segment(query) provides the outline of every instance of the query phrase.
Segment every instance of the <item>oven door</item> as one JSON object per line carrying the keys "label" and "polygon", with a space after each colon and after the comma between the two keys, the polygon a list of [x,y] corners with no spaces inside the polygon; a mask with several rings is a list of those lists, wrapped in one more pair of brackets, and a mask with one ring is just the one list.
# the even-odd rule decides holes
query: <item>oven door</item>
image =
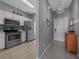
{"label": "oven door", "polygon": [[15,32],[11,33],[6,33],[6,41],[7,43],[11,43],[15,42],[19,40],[21,40],[21,33],[19,32]]}

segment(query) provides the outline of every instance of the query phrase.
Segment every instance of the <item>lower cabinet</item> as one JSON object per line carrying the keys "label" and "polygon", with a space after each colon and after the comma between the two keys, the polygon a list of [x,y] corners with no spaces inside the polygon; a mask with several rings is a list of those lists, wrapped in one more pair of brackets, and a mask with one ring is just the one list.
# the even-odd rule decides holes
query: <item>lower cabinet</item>
{"label": "lower cabinet", "polygon": [[4,32],[0,30],[0,49],[4,49],[5,47],[5,33]]}
{"label": "lower cabinet", "polygon": [[26,32],[24,31],[20,31],[22,32],[21,35],[22,42],[25,42],[26,40]]}

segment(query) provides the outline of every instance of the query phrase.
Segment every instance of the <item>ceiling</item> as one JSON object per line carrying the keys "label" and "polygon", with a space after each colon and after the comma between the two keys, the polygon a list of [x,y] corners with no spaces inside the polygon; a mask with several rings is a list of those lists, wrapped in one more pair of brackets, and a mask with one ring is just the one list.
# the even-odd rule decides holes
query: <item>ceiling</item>
{"label": "ceiling", "polygon": [[32,8],[30,7],[21,0],[0,0],[1,1],[6,3],[19,9],[30,14],[36,13],[35,12],[35,10],[36,0],[28,0],[33,6],[34,4],[34,8]]}
{"label": "ceiling", "polygon": [[[6,3],[19,9],[30,14],[31,14],[35,13],[36,9],[35,11],[36,7],[35,8],[36,5],[36,0],[28,0],[33,6],[34,4],[34,8],[32,8],[30,7],[21,0],[0,0],[1,1],[2,1]],[[48,0],[50,5],[51,5],[53,11],[57,10],[57,5],[58,7],[57,3],[61,1],[63,1],[63,5],[65,9],[66,8],[70,7],[72,0]]]}
{"label": "ceiling", "polygon": [[58,3],[61,1],[62,1],[62,4],[64,8],[66,8],[70,7],[70,6],[72,2],[72,0],[52,0],[48,0],[49,3],[52,8],[53,11],[56,11],[57,9]]}

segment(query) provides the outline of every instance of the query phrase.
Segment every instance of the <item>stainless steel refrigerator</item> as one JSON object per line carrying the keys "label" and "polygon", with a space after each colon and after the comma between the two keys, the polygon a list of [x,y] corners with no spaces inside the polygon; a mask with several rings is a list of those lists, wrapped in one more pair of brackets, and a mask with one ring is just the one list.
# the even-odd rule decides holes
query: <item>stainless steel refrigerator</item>
{"label": "stainless steel refrigerator", "polygon": [[31,21],[25,21],[24,24],[24,30],[26,33],[26,41],[29,41],[27,42],[32,41],[34,40],[34,23]]}

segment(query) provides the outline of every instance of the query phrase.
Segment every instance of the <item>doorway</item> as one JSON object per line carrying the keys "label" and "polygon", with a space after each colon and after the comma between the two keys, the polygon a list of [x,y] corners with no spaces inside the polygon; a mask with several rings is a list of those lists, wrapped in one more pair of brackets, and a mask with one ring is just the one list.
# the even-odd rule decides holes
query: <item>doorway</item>
{"label": "doorway", "polygon": [[54,40],[60,41],[64,41],[64,36],[66,31],[67,33],[68,27],[68,17],[61,17],[59,18],[55,18],[54,21]]}

